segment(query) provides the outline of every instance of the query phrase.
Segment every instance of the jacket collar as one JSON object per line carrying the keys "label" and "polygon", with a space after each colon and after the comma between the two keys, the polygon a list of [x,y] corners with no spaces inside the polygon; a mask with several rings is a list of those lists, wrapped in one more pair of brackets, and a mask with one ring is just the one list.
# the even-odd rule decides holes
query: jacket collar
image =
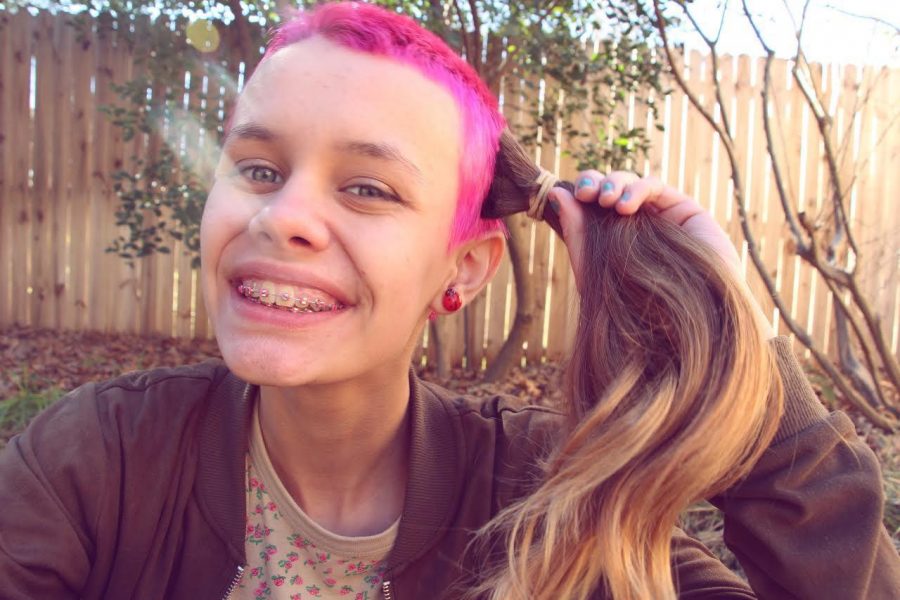
{"label": "jacket collar", "polygon": [[[409,375],[410,399],[410,461],[404,507],[395,544],[387,561],[393,573],[400,571],[438,541],[440,535],[450,524],[458,504],[464,460],[461,425],[458,416],[430,390],[426,387],[411,368]],[[197,486],[200,509],[226,545],[234,561],[245,564],[244,540],[246,523],[245,467],[252,407],[259,390],[227,371],[211,389],[200,429]]]}
{"label": "jacket collar", "polygon": [[249,432],[252,404],[258,388],[242,381],[225,368],[225,375],[210,389],[199,433],[198,473],[196,478],[197,500],[201,510],[213,529],[225,543],[231,558],[240,565],[246,564],[244,545],[246,521],[246,498],[245,494],[246,460],[249,443]]}
{"label": "jacket collar", "polygon": [[464,456],[462,429],[459,416],[426,387],[410,368],[410,461],[404,507],[395,544],[387,562],[393,576],[439,541],[442,532],[451,524],[459,502]]}

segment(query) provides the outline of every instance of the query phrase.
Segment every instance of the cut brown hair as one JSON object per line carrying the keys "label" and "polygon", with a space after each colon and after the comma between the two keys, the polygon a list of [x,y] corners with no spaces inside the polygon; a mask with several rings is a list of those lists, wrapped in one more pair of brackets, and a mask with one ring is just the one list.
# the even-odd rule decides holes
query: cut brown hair
{"label": "cut brown hair", "polygon": [[[543,480],[530,495],[504,510],[480,532],[479,541],[503,539],[505,560],[471,591],[473,596],[502,600],[584,600],[601,589],[617,600],[677,598],[669,549],[679,514],[691,503],[726,490],[745,476],[775,434],[782,409],[782,389],[772,352],[758,330],[751,302],[730,269],[712,250],[674,224],[646,210],[625,218],[597,205],[586,206],[585,237],[579,323],[565,382],[569,428],[543,465]],[[534,182],[540,172],[508,131],[502,136],[494,181],[481,215],[495,218],[527,210],[537,187]],[[560,234],[558,216],[547,208],[543,217]]]}

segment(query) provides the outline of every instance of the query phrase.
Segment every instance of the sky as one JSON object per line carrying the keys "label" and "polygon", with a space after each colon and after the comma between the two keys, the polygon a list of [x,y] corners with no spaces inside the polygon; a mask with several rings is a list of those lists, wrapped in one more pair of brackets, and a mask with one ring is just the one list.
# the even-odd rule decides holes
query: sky
{"label": "sky", "polygon": [[[811,0],[803,37],[805,53],[811,62],[868,64],[900,66],[900,0]],[[768,42],[779,57],[790,58],[796,51],[795,27],[792,22],[791,13],[799,24],[805,0],[746,0]],[[722,53],[762,55],[762,51],[742,12],[741,0],[730,0],[719,47]],[[690,10],[706,34],[713,38],[719,26],[724,0],[693,0]],[[683,43],[690,49],[704,50],[705,46],[698,36],[685,32],[672,38]],[[874,19],[879,19],[890,24],[877,23]]]}
{"label": "sky", "polygon": [[[885,65],[900,67],[900,0],[810,0],[803,40],[808,60],[813,62]],[[691,12],[707,35],[714,36],[720,22],[723,6],[727,6],[727,14],[719,46],[720,52],[730,54],[747,54],[761,56],[763,52],[743,14],[741,0],[689,0]],[[768,42],[780,58],[792,58],[796,52],[795,21],[799,23],[806,0],[746,0]],[[705,52],[706,47],[701,38],[690,31],[691,25],[686,21],[680,32],[671,32],[672,41],[686,44],[688,49],[696,49]],[[72,6],[85,4],[87,0],[29,0],[28,4],[34,6]],[[16,1],[0,0],[0,9],[7,4],[16,5]],[[218,15],[224,8],[224,2],[214,11]]]}

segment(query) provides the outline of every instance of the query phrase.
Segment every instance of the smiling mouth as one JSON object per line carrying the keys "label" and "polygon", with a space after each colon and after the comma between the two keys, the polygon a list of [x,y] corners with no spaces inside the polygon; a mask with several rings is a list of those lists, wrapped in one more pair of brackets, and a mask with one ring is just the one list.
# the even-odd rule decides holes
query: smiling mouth
{"label": "smiling mouth", "polygon": [[249,301],[274,309],[296,313],[310,313],[333,312],[347,308],[343,303],[326,296],[322,291],[300,288],[291,285],[277,284],[268,281],[242,280],[237,285],[237,292]]}

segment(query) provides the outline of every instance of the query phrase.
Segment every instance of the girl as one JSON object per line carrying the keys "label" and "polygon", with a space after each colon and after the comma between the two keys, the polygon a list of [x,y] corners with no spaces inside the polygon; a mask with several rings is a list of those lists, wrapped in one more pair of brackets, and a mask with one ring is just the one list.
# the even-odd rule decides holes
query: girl
{"label": "girl", "polygon": [[[202,222],[202,284],[224,361],[134,374],[80,388],[42,414],[0,456],[0,589],[4,598],[347,598],[427,599],[484,593],[504,598],[766,597],[887,597],[898,591],[898,560],[880,523],[882,500],[878,466],[844,415],[824,415],[782,339],[769,343],[764,317],[724,264],[736,258],[726,238],[694,201],[653,181],[625,173],[582,173],[575,194],[522,160],[488,91],[461,59],[407,18],[363,4],[329,4],[285,20],[235,106]],[[526,208],[563,232],[585,302],[570,379],[571,424],[553,411],[462,398],[419,380],[410,369],[411,355],[429,316],[455,312],[481,290],[496,270],[504,245],[499,215]],[[694,540],[672,529],[676,512],[696,496],[717,494],[728,523],[728,540],[748,572],[753,592]]]}

